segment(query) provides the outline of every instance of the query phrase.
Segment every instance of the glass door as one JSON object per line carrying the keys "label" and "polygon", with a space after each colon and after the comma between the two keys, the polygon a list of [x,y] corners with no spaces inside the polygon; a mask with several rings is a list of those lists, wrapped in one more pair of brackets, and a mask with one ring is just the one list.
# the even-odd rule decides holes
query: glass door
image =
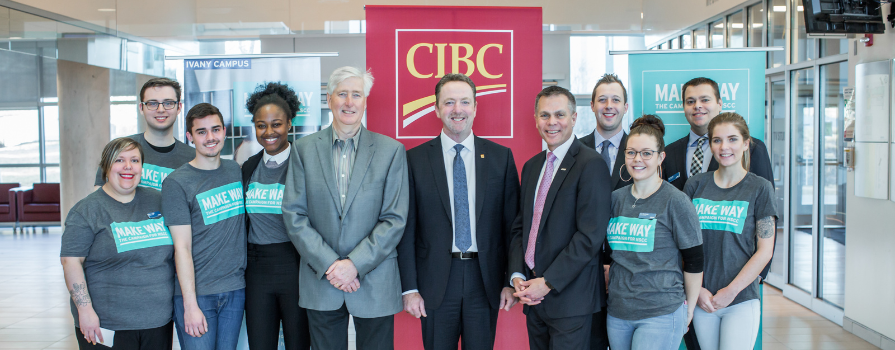
{"label": "glass door", "polygon": [[815,137],[814,67],[791,71],[790,81],[791,85],[790,95],[791,109],[791,138],[790,209],[788,214],[790,226],[789,233],[789,283],[813,295],[814,245],[814,195],[815,183],[814,156],[817,143]]}
{"label": "glass door", "polygon": [[771,263],[771,268],[766,282],[782,289],[786,282],[786,265],[787,257],[785,249],[788,235],[785,230],[785,198],[787,185],[786,176],[786,153],[787,149],[786,136],[787,129],[786,116],[786,99],[785,76],[781,74],[769,78],[767,82],[767,102],[768,135],[766,139],[769,150],[773,173],[778,220],[776,224],[776,241],[773,259]]}
{"label": "glass door", "polygon": [[819,290],[818,297],[840,308],[844,307],[845,272],[846,216],[846,177],[847,171],[843,160],[845,143],[843,139],[845,102],[843,92],[848,82],[848,62],[840,62],[820,66],[820,103],[822,107],[820,119],[823,126],[820,131],[823,143],[821,150],[824,159],[820,173],[820,217],[818,251]]}

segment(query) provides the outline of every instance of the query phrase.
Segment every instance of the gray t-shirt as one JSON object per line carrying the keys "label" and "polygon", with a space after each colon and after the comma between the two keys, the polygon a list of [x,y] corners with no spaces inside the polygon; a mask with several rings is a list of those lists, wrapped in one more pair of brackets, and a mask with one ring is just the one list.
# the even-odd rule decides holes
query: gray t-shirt
{"label": "gray t-shirt", "polygon": [[[113,330],[135,330],[157,328],[170,322],[173,311],[174,279],[174,267],[172,239],[161,213],[161,193],[145,188],[137,188],[133,200],[128,203],[121,203],[111,197],[101,189],[93,192],[75,205],[67,216],[61,243],[61,257],[85,257],[84,266],[87,287],[93,303],[93,307],[99,318],[101,327]],[[75,327],[79,326],[78,314],[74,303],[70,301]]]}
{"label": "gray t-shirt", "polygon": [[612,249],[608,302],[608,313],[614,317],[626,320],[640,320],[672,313],[681,306],[685,299],[681,250],[698,246],[702,243],[698,220],[693,206],[688,197],[663,180],[660,188],[647,198],[637,199],[631,194],[632,184],[612,192],[612,215],[607,233],[607,240]]}
{"label": "gray t-shirt", "polygon": [[279,167],[271,169],[264,165],[263,161],[258,164],[251,177],[245,197],[246,207],[249,223],[248,242],[254,244],[269,244],[290,242],[283,219],[282,204],[286,177],[287,163],[282,163]]}
{"label": "gray t-shirt", "polygon": [[[176,169],[195,158],[196,154],[195,149],[175,139],[174,149],[166,153],[162,153],[155,151],[152,147],[145,139],[142,133],[129,136],[141,145],[144,153],[142,174],[139,186],[151,188],[161,191],[161,187],[163,182],[168,175]],[[95,186],[101,186],[105,184],[106,180],[102,176],[102,169],[98,169],[95,178]]]}
{"label": "gray t-shirt", "polygon": [[[757,241],[755,227],[757,220],[772,216],[776,217],[776,211],[773,187],[769,181],[750,172],[737,184],[730,188],[724,189],[717,186],[714,180],[714,172],[706,172],[692,177],[687,181],[684,191],[692,200],[696,208],[703,234],[705,259],[703,286],[714,294],[732,282],[755,252],[757,248]],[[751,285],[742,290],[731,302],[730,306],[759,297],[758,277]]]}
{"label": "gray t-shirt", "polygon": [[[213,170],[204,170],[198,169],[187,163],[170,174],[165,181],[162,191],[163,204],[162,209],[168,226],[183,225],[190,225],[192,232],[192,251],[195,276],[196,295],[209,295],[237,290],[245,287],[244,274],[246,263],[246,237],[244,197],[239,166],[233,160],[221,160],[220,168]],[[179,281],[175,280],[175,295],[181,295]]]}

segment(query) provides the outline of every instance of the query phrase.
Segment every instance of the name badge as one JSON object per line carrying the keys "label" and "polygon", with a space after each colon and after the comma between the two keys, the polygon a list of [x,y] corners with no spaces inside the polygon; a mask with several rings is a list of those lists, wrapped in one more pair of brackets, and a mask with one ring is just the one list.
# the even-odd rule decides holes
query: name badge
{"label": "name badge", "polygon": [[148,213],[146,214],[149,219],[157,219],[162,217],[161,213],[158,211],[154,211],[156,212]]}
{"label": "name badge", "polygon": [[643,219],[652,220],[656,218],[656,214],[654,213],[640,213],[638,218],[641,219]]}
{"label": "name badge", "polygon": [[669,176],[668,182],[672,182],[679,178],[680,176],[680,172],[679,172],[677,173],[676,173],[670,177]]}

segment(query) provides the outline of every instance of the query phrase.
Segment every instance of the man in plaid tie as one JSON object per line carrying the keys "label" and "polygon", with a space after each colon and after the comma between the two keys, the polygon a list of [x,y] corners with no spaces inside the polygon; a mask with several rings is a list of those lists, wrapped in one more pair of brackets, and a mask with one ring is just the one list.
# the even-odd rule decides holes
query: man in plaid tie
{"label": "man in plaid tie", "polygon": [[606,234],[610,213],[610,179],[608,166],[594,149],[584,146],[572,133],[577,118],[574,95],[562,87],[552,86],[543,90],[537,95],[535,120],[540,136],[549,149],[532,157],[523,168],[520,200],[522,209],[514,223],[508,274],[527,316],[530,349],[585,349],[590,347],[592,315],[600,310],[605,290],[600,250]]}

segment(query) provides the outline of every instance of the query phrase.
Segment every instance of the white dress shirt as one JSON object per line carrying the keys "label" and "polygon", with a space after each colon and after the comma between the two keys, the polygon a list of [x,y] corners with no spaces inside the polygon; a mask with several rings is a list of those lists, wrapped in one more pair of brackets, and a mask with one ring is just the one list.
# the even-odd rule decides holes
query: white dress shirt
{"label": "white dress shirt", "polygon": [[[566,142],[555,148],[552,152],[556,158],[554,161],[553,172],[553,179],[555,180],[556,174],[560,168],[560,166],[571,145],[577,138],[573,135]],[[540,184],[544,175],[549,156],[549,152],[547,157],[546,157],[541,169],[534,195],[533,202],[537,202],[537,195],[539,191]],[[517,278],[521,278],[522,280],[526,280],[525,276],[520,272],[515,272],[511,275],[510,284],[513,285],[513,279]],[[524,235],[529,235],[531,232],[523,232]],[[524,250],[528,247],[523,246]]]}
{"label": "white dress shirt", "polygon": [[274,160],[277,164],[279,166],[285,163],[288,159],[290,155],[291,151],[291,144],[287,143],[287,148],[281,152],[276,155],[269,155],[266,150],[263,151],[262,156],[262,163],[266,165],[269,160]]}
{"label": "white dress shirt", "polygon": [[[624,134],[623,130],[620,127],[618,131],[615,135],[608,139],[610,142],[609,149],[610,169],[610,176],[614,170],[621,140]],[[600,133],[595,130],[594,132],[595,140],[595,148],[599,154],[600,152],[601,156],[605,158],[607,156],[601,152],[602,148],[602,143],[606,140]]]}
{"label": "white dress shirt", "polygon": [[[688,178],[690,175],[692,166],[692,159],[696,149],[698,138],[703,137],[707,138],[707,134],[702,136],[697,135],[690,129],[687,147],[686,170],[686,174],[681,174]],[[709,145],[710,140],[706,139],[702,147],[703,153],[703,160],[702,167],[698,173],[702,173],[706,171],[712,158],[712,153]]]}

